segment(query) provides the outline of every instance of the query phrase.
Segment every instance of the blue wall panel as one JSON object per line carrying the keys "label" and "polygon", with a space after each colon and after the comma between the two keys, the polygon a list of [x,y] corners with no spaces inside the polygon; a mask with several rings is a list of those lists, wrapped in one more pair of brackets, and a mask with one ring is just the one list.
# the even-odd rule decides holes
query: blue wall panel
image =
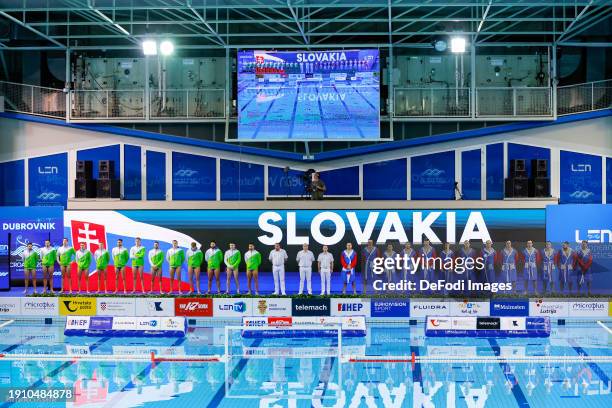
{"label": "blue wall panel", "polygon": [[141,148],[138,146],[124,145],[124,199],[129,200],[140,200],[142,197],[142,192],[141,188],[142,184]]}
{"label": "blue wall panel", "polygon": [[462,158],[462,188],[463,198],[471,200],[481,200],[481,149],[466,151],[461,152]]}
{"label": "blue wall panel", "polygon": [[221,160],[220,165],[221,176],[220,180],[221,184],[221,200],[264,200],[264,166],[256,164],[241,162],[230,160]]}
{"label": "blue wall panel", "polygon": [[353,167],[343,168],[325,171],[321,171],[320,174],[321,179],[325,182],[327,190],[325,194],[330,195],[359,196],[359,169],[358,165]]}
{"label": "blue wall panel", "polygon": [[411,161],[411,198],[414,200],[440,199],[447,200],[451,200],[455,198],[454,188],[455,176],[455,151],[412,157]]}
{"label": "blue wall panel", "polygon": [[98,160],[110,160],[114,162],[115,179],[120,179],[121,168],[120,157],[120,145],[114,145],[94,148],[77,151],[77,160],[89,160],[93,161],[93,175],[94,179],[98,179]]}
{"label": "blue wall panel", "polygon": [[68,153],[61,153],[52,155],[33,158],[29,159],[28,164],[28,173],[29,206],[61,206],[65,208],[67,204],[68,188],[68,167],[67,163],[68,157]]}
{"label": "blue wall panel", "polygon": [[407,199],[407,163],[406,159],[398,159],[394,160],[384,161],[363,165],[363,198],[366,200],[403,200]]}
{"label": "blue wall panel", "polygon": [[173,200],[216,200],[216,159],[204,156],[173,152],[172,155],[172,194]]}
{"label": "blue wall panel", "polygon": [[[550,177],[550,149],[546,148],[523,145],[520,144],[508,143],[508,166],[510,166],[510,161],[516,159],[525,159],[528,177],[532,177],[531,168],[531,159],[543,159],[548,160],[547,173],[547,177]],[[511,169],[508,168],[508,175]]]}
{"label": "blue wall panel", "polygon": [[146,151],[146,172],[147,194],[147,200],[166,200],[166,156],[164,152]]}
{"label": "blue wall panel", "polygon": [[504,198],[504,180],[503,157],[503,143],[499,143],[486,146],[486,198],[489,200],[500,200]]}
{"label": "blue wall panel", "polygon": [[606,158],[606,203],[608,204],[612,204],[612,158]]}
{"label": "blue wall panel", "polygon": [[284,168],[269,166],[268,169],[268,196],[299,196],[304,192],[304,188],[302,178],[303,171],[294,170],[287,168],[286,172]]}
{"label": "blue wall panel", "polygon": [[15,161],[0,163],[0,179],[1,183],[0,194],[0,205],[7,206],[25,206],[25,179],[24,172],[25,167],[24,160]]}
{"label": "blue wall panel", "polygon": [[602,203],[602,161],[600,156],[571,152],[561,150],[560,155],[560,203]]}

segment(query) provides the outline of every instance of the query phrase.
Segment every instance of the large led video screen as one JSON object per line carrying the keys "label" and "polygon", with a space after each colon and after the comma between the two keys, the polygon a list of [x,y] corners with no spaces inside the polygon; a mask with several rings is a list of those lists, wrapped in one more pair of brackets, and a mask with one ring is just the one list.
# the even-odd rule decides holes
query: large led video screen
{"label": "large led video screen", "polygon": [[314,51],[265,51],[259,50],[239,51],[237,68],[238,130],[238,140],[243,141],[310,140],[372,140],[380,138],[379,120],[380,104],[380,74],[379,51],[375,49]]}

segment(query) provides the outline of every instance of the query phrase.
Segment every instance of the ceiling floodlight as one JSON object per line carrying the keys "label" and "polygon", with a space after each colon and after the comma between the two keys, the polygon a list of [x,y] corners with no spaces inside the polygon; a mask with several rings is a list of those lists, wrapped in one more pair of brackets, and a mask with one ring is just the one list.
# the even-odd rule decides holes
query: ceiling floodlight
{"label": "ceiling floodlight", "polygon": [[142,42],[142,47],[144,55],[148,56],[151,55],[156,55],[157,53],[157,42],[154,40],[146,40]]}
{"label": "ceiling floodlight", "polygon": [[172,42],[168,40],[164,40],[160,45],[160,51],[162,55],[167,56],[172,54],[174,50],[174,46]]}
{"label": "ceiling floodlight", "polygon": [[465,52],[466,46],[466,42],[465,38],[459,37],[453,37],[451,40],[451,52],[456,53],[461,53]]}

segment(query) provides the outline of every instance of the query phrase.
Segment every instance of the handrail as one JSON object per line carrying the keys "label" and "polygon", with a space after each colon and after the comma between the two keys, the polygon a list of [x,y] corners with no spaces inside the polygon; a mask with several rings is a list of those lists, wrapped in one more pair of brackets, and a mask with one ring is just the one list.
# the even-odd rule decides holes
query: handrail
{"label": "handrail", "polygon": [[[400,96],[411,105],[396,103],[393,115],[397,120],[415,118],[423,120],[431,119],[478,120],[492,117],[514,119],[546,117],[553,115],[552,98],[557,96],[557,114],[560,115],[612,108],[612,79],[605,79],[556,87],[557,94],[553,95],[555,88],[518,86],[508,87],[478,87],[474,89],[467,87],[392,87],[391,94],[395,101],[403,92],[424,92],[422,96],[417,94]],[[145,98],[146,89],[89,89],[69,90],[8,81],[0,81],[0,95],[4,96],[7,111],[59,118],[77,121],[90,121],[143,120],[155,122],[161,122],[174,119],[179,120],[218,120],[227,118],[225,88],[170,88],[163,90],[155,88],[148,89],[151,94],[160,92],[173,93],[184,93],[186,98],[178,102],[182,114],[168,115],[152,115],[146,118],[143,112],[150,112],[159,101]],[[129,112],[114,115],[117,106],[123,106],[121,101],[114,100],[113,112],[100,115],[99,117],[75,114],[75,94],[87,95],[91,93],[103,93],[119,95],[143,95],[143,101],[133,102],[131,98],[125,106]],[[223,93],[221,102],[216,97],[208,102],[210,109],[199,116],[190,113],[189,93],[207,93]],[[501,99],[499,112],[492,106],[484,116],[478,112],[479,102],[479,93],[488,91],[506,91]],[[534,91],[533,100],[523,94],[517,112],[517,92]],[[450,101],[443,93],[455,91],[460,93]],[[110,104],[107,100],[99,102],[108,110]],[[476,112],[472,112],[471,99],[475,99]],[[515,107],[503,106],[504,101],[513,103]],[[534,113],[529,113],[530,103],[534,104]],[[541,93],[548,91],[548,96]]]}

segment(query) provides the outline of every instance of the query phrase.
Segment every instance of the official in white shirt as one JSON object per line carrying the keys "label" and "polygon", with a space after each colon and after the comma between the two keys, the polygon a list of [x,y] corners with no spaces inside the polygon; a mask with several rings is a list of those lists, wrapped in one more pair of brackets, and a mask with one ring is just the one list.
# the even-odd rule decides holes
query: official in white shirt
{"label": "official in white shirt", "polygon": [[269,256],[269,260],[272,264],[272,269],[274,280],[274,285],[275,289],[273,294],[278,296],[280,288],[280,293],[284,296],[286,295],[285,288],[285,263],[288,258],[288,256],[285,250],[281,248],[280,243],[276,243],[274,249],[270,252]]}
{"label": "official in white shirt", "polygon": [[312,284],[311,280],[312,272],[312,264],[315,260],[314,254],[308,248],[308,244],[304,243],[303,246],[303,250],[297,253],[296,260],[298,263],[300,278],[299,295],[303,294],[304,279],[305,281],[306,279],[308,295],[312,295]]}
{"label": "official in white shirt", "polygon": [[333,270],[334,259],[332,254],[328,250],[328,246],[324,244],[323,248],[323,252],[319,254],[317,259],[318,265],[318,270],[320,274],[321,282],[321,295],[330,295],[331,278],[331,274]]}

